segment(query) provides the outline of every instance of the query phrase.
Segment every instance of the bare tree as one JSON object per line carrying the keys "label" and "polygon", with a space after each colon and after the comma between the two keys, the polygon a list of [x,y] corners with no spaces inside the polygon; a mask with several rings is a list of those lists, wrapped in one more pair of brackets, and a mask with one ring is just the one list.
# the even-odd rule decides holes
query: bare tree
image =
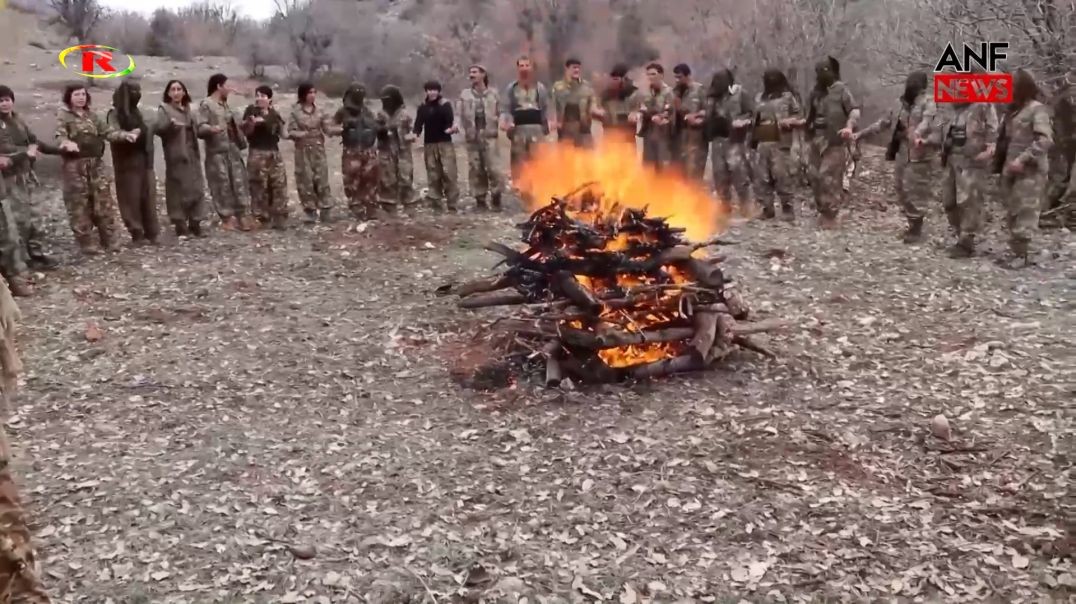
{"label": "bare tree", "polygon": [[80,45],[89,41],[93,29],[98,24],[105,12],[97,0],[49,0],[52,8],[56,13],[54,20],[65,27],[68,31],[70,36],[75,38]]}
{"label": "bare tree", "polygon": [[516,8],[518,16],[517,26],[525,38],[527,51],[544,59],[544,65],[539,65],[539,72],[551,77],[556,74],[581,32],[589,30],[583,0],[516,0]]}
{"label": "bare tree", "polygon": [[242,19],[238,12],[228,0],[202,0],[202,1],[180,9],[176,12],[180,18],[189,23],[198,23],[206,25],[222,34],[226,45],[230,45],[234,42],[239,31]]}
{"label": "bare tree", "polygon": [[319,19],[318,5],[308,0],[274,0],[276,7],[276,13],[271,22],[270,30],[282,33],[288,40],[292,63],[304,79],[310,80],[318,70],[324,67],[332,68],[332,58],[330,50],[334,38],[330,19]]}

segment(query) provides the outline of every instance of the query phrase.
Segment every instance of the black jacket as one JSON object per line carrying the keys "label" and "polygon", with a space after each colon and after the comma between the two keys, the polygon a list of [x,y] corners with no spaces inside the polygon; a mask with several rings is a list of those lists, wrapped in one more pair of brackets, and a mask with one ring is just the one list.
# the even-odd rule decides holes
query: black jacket
{"label": "black jacket", "polygon": [[424,144],[432,144],[452,141],[452,135],[445,132],[453,127],[454,119],[452,104],[445,97],[440,97],[433,103],[426,101],[419,106],[413,130],[415,135],[424,134]]}

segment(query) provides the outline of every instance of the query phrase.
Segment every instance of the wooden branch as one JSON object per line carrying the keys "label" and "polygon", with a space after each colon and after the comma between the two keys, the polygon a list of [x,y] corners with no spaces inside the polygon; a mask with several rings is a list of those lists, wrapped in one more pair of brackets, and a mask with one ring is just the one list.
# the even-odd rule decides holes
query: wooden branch
{"label": "wooden branch", "polygon": [[699,370],[705,367],[705,362],[690,354],[634,366],[626,369],[625,373],[630,377],[636,379],[646,379]]}
{"label": "wooden branch", "polygon": [[458,304],[459,307],[467,309],[473,309],[497,306],[516,305],[525,304],[528,300],[524,295],[515,291],[503,292],[499,292],[482,293],[474,294],[461,299]]}
{"label": "wooden branch", "polygon": [[566,271],[559,271],[553,275],[553,282],[560,291],[561,295],[567,298],[576,306],[587,312],[596,314],[602,310],[602,302],[598,300],[594,293],[580,283],[574,275]]}
{"label": "wooden branch", "polygon": [[512,280],[503,275],[498,275],[464,283],[455,288],[451,288],[451,291],[461,297],[466,297],[478,293],[483,293],[495,291],[508,287],[512,284]]}
{"label": "wooden branch", "polygon": [[693,327],[673,327],[670,328],[637,332],[627,332],[615,330],[609,330],[597,333],[573,328],[561,328],[560,335],[562,341],[569,346],[593,350],[599,350],[651,343],[671,342],[691,339],[695,331]]}

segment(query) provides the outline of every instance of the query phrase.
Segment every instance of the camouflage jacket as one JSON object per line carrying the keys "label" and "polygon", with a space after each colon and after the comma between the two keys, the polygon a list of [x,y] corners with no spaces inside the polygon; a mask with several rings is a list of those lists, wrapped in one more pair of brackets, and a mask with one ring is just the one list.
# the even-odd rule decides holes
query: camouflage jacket
{"label": "camouflage jacket", "polygon": [[459,106],[459,119],[467,142],[477,142],[480,138],[487,139],[494,139],[498,137],[497,120],[501,113],[500,98],[496,90],[488,87],[482,94],[471,88],[466,89],[461,92]]}
{"label": "camouflage jacket", "polygon": [[289,138],[294,141],[297,148],[310,147],[324,147],[326,137],[332,133],[333,129],[330,116],[315,105],[312,112],[306,111],[302,103],[296,103],[289,114],[286,128]]}
{"label": "camouflage jacket", "polygon": [[605,127],[628,127],[632,126],[628,121],[628,117],[634,110],[632,100],[638,90],[630,81],[625,81],[625,89],[619,90],[607,89],[602,96],[601,103],[606,116],[602,120]]}
{"label": "camouflage jacket", "polygon": [[696,125],[688,124],[685,120],[687,116],[706,112],[706,97],[705,90],[700,82],[691,82],[684,91],[677,87],[673,87],[673,110],[675,114],[677,131],[684,128],[697,129],[703,129],[706,122]]}
{"label": "camouflage jacket", "polygon": [[669,119],[673,118],[673,92],[671,87],[664,83],[656,91],[649,85],[636,90],[630,101],[630,105],[643,123],[640,127],[639,133],[645,138],[652,138],[667,137],[671,131],[671,124],[660,125],[652,123],[651,118],[657,115],[662,115]]}
{"label": "camouflage jacket", "polygon": [[996,143],[998,131],[998,119],[996,111],[992,104],[982,103],[974,103],[963,106],[955,106],[947,124],[944,129],[943,143],[945,147],[952,148],[950,152],[971,159],[982,153],[991,143]]}
{"label": "camouflage jacket", "polygon": [[1058,92],[1051,104],[1051,111],[1053,119],[1054,135],[1054,142],[1065,155],[1076,153],[1076,82],[1066,86]]}
{"label": "camouflage jacket", "polygon": [[829,144],[842,144],[839,133],[846,125],[849,117],[853,111],[859,109],[859,105],[850,91],[842,81],[836,81],[821,93],[816,87],[810,96],[807,128],[813,137],[825,139]]}
{"label": "camouflage jacket", "polygon": [[[919,94],[904,114],[906,118],[905,140],[906,144],[901,146],[907,151],[909,161],[914,162],[927,161],[937,155],[942,143],[942,118],[939,114],[935,103],[929,90]],[[925,143],[922,147],[916,148],[913,142],[917,139],[922,139]]]}
{"label": "camouflage jacket", "polygon": [[1017,161],[1026,166],[1035,166],[1042,174],[1047,171],[1048,153],[1053,143],[1053,132],[1050,115],[1047,107],[1038,101],[1032,100],[1014,114],[1010,112],[1004,118],[1004,127],[1008,140],[1006,162]]}
{"label": "camouflage jacket", "polygon": [[787,91],[776,97],[766,99],[760,92],[755,98],[755,109],[753,121],[753,139],[761,143],[770,142],[779,142],[781,148],[790,149],[793,141],[793,130],[789,128],[783,128],[778,125],[780,121],[794,117],[801,117],[801,108],[799,103],[792,93]]}
{"label": "camouflage jacket", "polygon": [[[239,121],[227,103],[208,97],[199,103],[197,119],[199,137],[204,139],[206,155],[224,152],[234,145],[239,149],[246,149],[247,142]],[[213,127],[219,127],[223,130],[218,133],[211,132]]]}
{"label": "camouflage jacket", "polygon": [[79,145],[83,157],[101,157],[104,150],[104,141],[118,141],[123,140],[123,131],[113,129],[108,125],[107,121],[91,109],[80,115],[68,108],[64,107],[59,110],[55,134],[56,142],[72,141]]}
{"label": "camouflage jacket", "polygon": [[738,120],[751,120],[754,112],[753,101],[738,83],[729,88],[729,92],[720,98],[708,97],[706,103],[706,116],[707,138],[711,140],[727,138],[739,142],[746,139],[746,128],[734,129],[731,123]]}
{"label": "camouflage jacket", "polygon": [[11,167],[3,171],[4,176],[10,176],[16,174],[27,174],[32,168],[32,161],[23,161],[23,158],[30,160],[28,156],[23,155],[28,149],[30,145],[38,145],[39,151],[43,154],[58,154],[59,150],[53,145],[39,140],[26,123],[17,113],[13,112],[5,116],[0,114],[0,155],[16,156]]}
{"label": "camouflage jacket", "polygon": [[590,128],[592,120],[592,112],[598,105],[596,94],[590,83],[586,80],[572,81],[563,79],[554,83],[552,94],[555,118],[558,124],[571,123],[578,123],[582,125],[584,131]]}
{"label": "camouflage jacket", "polygon": [[505,104],[502,108],[502,118],[510,124],[516,124],[517,112],[527,112],[537,116],[544,133],[548,135],[548,111],[549,101],[546,87],[540,82],[536,82],[534,87],[528,89],[520,86],[518,81],[512,81],[505,90]]}
{"label": "camouflage jacket", "polygon": [[411,131],[413,127],[413,120],[404,109],[400,108],[391,116],[380,110],[375,117],[379,127],[377,147],[379,151],[395,153],[409,153],[412,146],[413,135]]}

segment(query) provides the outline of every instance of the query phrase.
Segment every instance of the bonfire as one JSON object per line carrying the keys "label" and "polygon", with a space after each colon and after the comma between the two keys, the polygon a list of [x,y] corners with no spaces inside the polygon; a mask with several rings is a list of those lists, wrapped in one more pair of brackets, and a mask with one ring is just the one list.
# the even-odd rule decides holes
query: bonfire
{"label": "bonfire", "polygon": [[673,173],[658,172],[637,162],[634,143],[612,139],[591,150],[561,145],[543,147],[523,169],[518,185],[527,200],[544,200],[520,226],[522,249],[492,243],[485,248],[502,256],[503,272],[448,289],[460,296],[459,306],[469,309],[509,306],[516,312],[493,323],[491,331],[503,358],[524,368],[538,360],[544,367],[545,384],[555,387],[567,377],[586,384],[648,378],[703,369],[742,347],[771,357],[773,353],[750,336],[781,326],[773,321],[748,322],[752,315],[742,296],[720,266],[725,257],[711,253],[714,248],[730,243],[718,237],[726,225],[721,205],[697,185]]}

